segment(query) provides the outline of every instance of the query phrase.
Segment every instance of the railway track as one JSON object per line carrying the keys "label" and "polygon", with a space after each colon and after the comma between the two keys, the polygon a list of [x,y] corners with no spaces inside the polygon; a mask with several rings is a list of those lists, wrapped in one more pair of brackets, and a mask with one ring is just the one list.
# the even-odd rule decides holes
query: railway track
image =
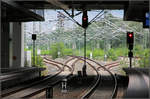
{"label": "railway track", "polygon": [[[79,60],[84,61],[84,57],[78,56],[70,56],[70,59],[69,59],[63,63],[52,60],[46,57],[44,57],[44,61],[45,63],[53,65],[57,67],[59,71],[54,75],[51,77],[45,78],[45,80],[42,80],[38,82],[33,83],[27,86],[11,92],[6,92],[6,94],[3,94],[3,97],[6,98],[28,98],[34,96],[35,96],[40,93],[45,91],[48,85],[54,85],[58,84],[61,80],[62,78],[57,75],[63,74],[61,73],[64,72],[66,66],[68,68],[70,73],[69,72],[68,76],[72,75],[75,69],[75,66],[76,64]],[[110,70],[104,66],[103,66],[97,62],[91,59],[87,58],[86,59],[86,64],[93,68],[93,69],[97,74],[97,75],[95,79],[94,83],[93,83],[89,86],[81,93],[80,94],[78,98],[83,99],[87,98],[91,98],[98,97],[96,96],[100,94],[98,93],[106,93],[105,90],[101,89],[104,85],[106,88],[107,84],[105,84],[106,80],[105,82],[106,77],[103,77],[103,74],[101,72],[102,69],[110,75],[108,79],[111,79],[113,83],[111,83],[111,86],[114,86],[109,90],[111,90],[108,95],[109,98],[107,99],[114,98],[116,93],[117,87],[117,81],[115,76]],[[108,64],[109,66],[109,68],[113,65],[117,65],[117,61],[116,63]]]}
{"label": "railway track", "polygon": [[[102,73],[101,75],[99,70],[98,75],[100,75],[99,80],[98,79],[97,83],[95,83],[91,89],[81,97],[82,99],[89,98],[100,98],[100,92],[101,93],[106,93],[106,90],[100,89],[104,86],[107,87],[107,85],[103,83],[105,83],[104,79],[103,81],[104,77],[102,75]],[[97,68],[100,67],[102,68],[109,73],[110,77],[113,81],[112,82],[114,83],[111,83],[111,86],[113,86],[110,90],[109,95],[108,93],[107,97],[101,97],[102,98],[107,98],[105,99],[109,98],[107,99],[114,98],[116,96],[117,86],[117,80],[115,76],[116,75],[112,75],[114,74],[108,70],[108,69],[97,62],[91,59],[87,58],[86,57],[87,63],[91,63],[96,64],[93,66],[97,69],[95,70],[98,71]],[[78,56],[70,56],[72,57],[76,57],[76,58],[80,57],[80,60],[81,58],[84,62],[84,57]],[[97,64],[98,67],[96,67]]]}
{"label": "railway track", "polygon": [[[72,75],[74,71],[75,63],[76,63],[80,60],[73,57],[69,59],[63,63],[55,61],[46,57],[43,58],[45,59],[44,62],[46,62],[48,63],[56,66],[59,67],[58,65],[64,66],[62,68],[63,72],[66,66],[67,67],[71,73]],[[50,62],[47,62],[48,60]],[[46,60],[47,61],[45,61],[45,60]]]}
{"label": "railway track", "polygon": [[[109,69],[117,66],[120,65],[120,61],[117,61],[107,64],[104,65],[105,68]],[[96,69],[101,70],[105,70],[100,66]]]}
{"label": "railway track", "polygon": [[[63,67],[65,66],[69,68],[71,71],[71,66],[70,68],[67,64],[71,61],[73,60],[71,59],[66,61],[65,64],[63,64],[59,62],[53,61],[49,59],[46,59],[49,61],[43,61],[48,64],[52,64],[56,66],[59,70],[57,73],[52,76],[50,76],[50,75],[43,79],[39,81],[29,84],[30,85],[21,86],[11,89],[4,91],[3,91],[1,96],[3,97],[1,98],[28,98],[36,95],[46,90],[49,85],[54,85],[60,82],[62,80],[60,79],[64,79],[61,77],[57,75],[60,75],[63,71]],[[70,73],[65,77],[70,77],[68,76],[72,75],[72,70],[71,73]],[[59,66],[61,65],[62,67]]]}
{"label": "railway track", "polygon": [[[103,81],[103,76],[102,78],[101,74],[98,69],[99,67],[99,69],[102,68],[109,73],[110,77],[113,81],[114,83],[111,85],[114,86],[111,91],[110,93],[109,91],[109,98],[113,98],[115,95],[116,91],[117,87],[116,89],[117,84],[116,84],[117,82],[115,77],[107,68],[102,66],[102,65],[95,61],[87,58],[87,59],[86,63],[94,69],[97,73],[97,77],[95,83],[90,86],[80,94],[78,98],[85,99],[85,98],[89,98],[94,96],[94,94],[98,94],[97,90],[100,90],[97,88],[101,88]],[[68,62],[66,61],[68,64],[70,60],[74,60],[74,63],[72,65],[72,70],[74,70],[74,67],[76,63],[80,60],[84,61],[84,58],[83,57],[75,56],[71,56],[71,57],[68,61]],[[110,68],[112,65],[117,65],[115,64],[120,62],[115,62],[117,63],[108,64]],[[95,67],[95,64],[97,64],[97,67]],[[91,64],[94,63],[94,65]]]}
{"label": "railway track", "polygon": [[[97,75],[95,82],[95,83],[88,88],[87,87],[87,91],[86,89],[84,93],[83,91],[84,95],[83,95],[79,98],[83,99],[88,98],[93,92],[99,83],[101,79],[101,75],[97,70],[95,67],[96,66],[94,66],[89,62],[86,61],[86,63],[90,66],[96,71]],[[85,60],[80,57],[78,57],[74,56],[74,57],[79,59],[80,60],[84,61]]]}
{"label": "railway track", "polygon": [[53,60],[46,57],[43,58],[45,63],[51,64],[57,66],[60,70],[60,66],[58,65],[64,66],[62,67],[63,71],[66,66],[71,72],[72,70],[72,68],[66,64],[74,59],[72,59],[72,58],[68,60],[64,63],[58,62]]}
{"label": "railway track", "polygon": [[[54,94],[54,98],[68,99],[71,98],[77,98],[77,99],[81,98],[86,94],[87,94],[91,93],[99,82],[100,80],[100,75],[96,69],[91,63],[87,62],[87,63],[90,67],[90,68],[94,69],[92,70],[96,72],[94,73],[98,75],[96,76],[91,75],[90,77],[88,76],[84,77],[81,75],[82,76],[78,75],[74,75],[74,77],[68,81],[69,86],[68,84],[69,90],[70,90],[68,94],[64,96],[62,92],[61,94],[61,88],[60,90],[59,86],[57,86],[53,89],[55,89]],[[73,57],[68,60],[72,60],[72,64],[70,65],[69,65],[69,61],[68,63],[69,67],[70,66],[74,69],[72,70],[76,70],[78,67],[78,69],[80,68],[78,63],[77,65],[78,60],[79,61],[85,61],[82,58],[78,57]],[[80,82],[82,83],[79,83]]]}
{"label": "railway track", "polygon": [[[51,81],[56,81],[53,79],[56,79],[57,75],[58,75],[62,72],[60,71],[55,74],[51,76],[49,75],[43,79],[27,85],[25,84],[26,85],[21,85],[14,88],[3,91],[2,92],[2,96],[1,94],[2,98],[13,98],[11,97],[18,98],[23,98],[31,95],[32,93],[32,95],[39,91],[41,91],[47,88],[43,86],[45,86],[50,83],[48,82]],[[31,90],[35,88],[38,90]]]}
{"label": "railway track", "polygon": [[7,97],[18,92],[29,88],[36,85],[40,84],[53,78],[59,74],[60,72],[60,71],[55,74],[51,76],[52,75],[48,75],[42,79],[42,78],[38,80],[35,82],[31,83],[27,85],[25,84],[21,85],[8,89],[4,90],[1,92],[1,96],[2,98]]}
{"label": "railway track", "polygon": [[[73,74],[75,67],[76,63],[81,60],[84,61],[82,58],[78,57],[71,57],[71,58],[67,60],[64,64],[64,66],[68,66],[72,68],[72,74]],[[85,91],[84,89],[84,93],[83,91],[82,95],[83,93],[86,94],[88,93],[88,94],[92,92],[94,88],[95,87],[97,87],[95,86],[99,83],[100,79],[100,76],[98,72],[94,66],[92,66],[88,61],[87,64],[91,66],[97,73],[97,77],[95,82],[93,87],[93,85],[92,85],[87,88],[86,89]],[[81,95],[80,95],[81,97],[80,98],[83,96]],[[63,99],[62,96],[61,98]],[[58,64],[60,64],[59,62]],[[80,94],[82,94],[80,93],[78,93]],[[56,63],[57,63],[57,62],[56,61]]]}

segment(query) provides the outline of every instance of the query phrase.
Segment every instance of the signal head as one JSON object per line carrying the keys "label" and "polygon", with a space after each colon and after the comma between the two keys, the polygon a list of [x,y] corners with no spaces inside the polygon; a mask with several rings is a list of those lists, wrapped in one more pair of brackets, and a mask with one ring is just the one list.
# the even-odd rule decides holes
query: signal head
{"label": "signal head", "polygon": [[134,36],[130,33],[129,36],[131,38]]}
{"label": "signal head", "polygon": [[128,47],[131,51],[133,49],[134,37],[133,32],[127,32],[127,41]]}
{"label": "signal head", "polygon": [[88,18],[87,11],[83,11],[82,22],[82,26],[83,28],[87,28],[88,26]]}
{"label": "signal head", "polygon": [[32,40],[36,40],[36,34],[32,34]]}

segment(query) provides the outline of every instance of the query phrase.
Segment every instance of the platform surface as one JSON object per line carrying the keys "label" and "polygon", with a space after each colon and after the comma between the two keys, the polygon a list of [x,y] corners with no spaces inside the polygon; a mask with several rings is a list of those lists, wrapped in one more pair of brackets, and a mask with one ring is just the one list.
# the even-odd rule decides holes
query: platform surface
{"label": "platform surface", "polygon": [[149,80],[148,71],[149,71],[148,69],[138,68],[123,68],[123,69],[129,77],[129,80],[128,87],[125,93],[124,94],[124,98],[149,98]]}
{"label": "platform surface", "polygon": [[0,70],[3,70],[3,73],[0,74],[0,82],[2,86],[2,89],[8,88],[15,85],[25,81],[39,77],[40,77],[40,72],[44,70],[45,70],[45,68],[31,67],[25,67],[21,68],[13,68],[5,69],[7,68],[3,69]]}

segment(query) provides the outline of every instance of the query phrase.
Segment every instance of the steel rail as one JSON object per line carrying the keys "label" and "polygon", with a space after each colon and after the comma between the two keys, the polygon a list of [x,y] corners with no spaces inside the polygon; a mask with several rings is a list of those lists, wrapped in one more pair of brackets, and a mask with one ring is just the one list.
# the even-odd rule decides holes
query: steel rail
{"label": "steel rail", "polygon": [[[24,87],[19,88],[15,90],[9,91],[7,92],[6,90],[6,92],[1,94],[1,97],[5,97],[9,95],[13,94],[26,89],[39,84],[51,79],[57,76],[61,73],[63,69],[57,64],[52,63],[50,62],[44,61],[45,63],[52,64],[56,66],[57,66],[57,67],[60,71],[54,75],[53,76],[49,75],[47,75],[47,77],[39,81],[33,83],[29,85],[27,85]],[[62,64],[62,66],[63,66],[63,65]]]}
{"label": "steel rail", "polygon": [[45,60],[53,62],[57,64],[59,64],[63,66],[63,71],[65,66],[68,67],[71,72],[72,70],[72,68],[65,64],[65,65],[63,63],[52,60],[45,57],[44,58]]}
{"label": "steel rail", "polygon": [[43,60],[44,63],[55,65],[59,70],[63,70],[59,65],[55,63],[50,63],[52,62]]}
{"label": "steel rail", "polygon": [[[95,84],[91,87],[90,85],[91,88],[80,98],[83,99],[88,98],[94,91],[95,89],[98,85],[101,79],[101,75],[93,65],[86,61],[86,63],[90,66],[95,70],[97,74],[97,78]],[[85,60],[80,57],[76,56],[72,56],[78,59],[78,60],[75,61],[82,60],[84,63]]]}
{"label": "steel rail", "polygon": [[[75,58],[70,58],[72,59],[68,59],[63,65],[64,65],[63,69],[65,66],[69,66],[67,64]],[[73,68],[72,71],[73,73]]]}
{"label": "steel rail", "polygon": [[[72,64],[72,68],[74,72],[75,65],[80,59],[78,59]],[[72,73],[73,75],[73,72]]]}
{"label": "steel rail", "polygon": [[[34,92],[28,95],[21,98],[28,98],[36,95],[37,94],[46,90],[47,86],[39,90],[37,90],[36,92]],[[74,59],[76,58],[72,58],[68,60],[64,63],[64,65],[62,65],[63,66],[62,68],[65,66],[67,66],[67,63],[68,63]],[[59,80],[50,85],[52,85],[55,86],[57,83],[59,83],[61,80]],[[70,76],[72,76],[72,70],[71,73],[64,78],[69,78]],[[60,64],[60,62],[56,62]],[[73,65],[75,62],[73,62]],[[62,71],[60,72],[61,73]],[[62,69],[63,70],[63,69]]]}
{"label": "steel rail", "polygon": [[[104,67],[108,67],[108,69],[112,67],[111,66],[117,65],[115,66],[117,66],[121,63],[118,61],[114,62],[108,64],[105,64]],[[100,65],[97,69],[99,69],[97,70],[101,69],[101,67]]]}
{"label": "steel rail", "polygon": [[[91,61],[95,63],[99,66],[100,66],[106,71],[113,77],[115,83],[113,91],[111,97],[111,99],[115,97],[117,90],[117,79],[113,73],[109,70],[103,66],[99,63],[94,60],[87,58],[85,59],[89,59],[87,60]],[[76,56],[74,57],[79,57],[84,58],[83,56]],[[75,56],[70,55],[68,56],[73,57]]]}
{"label": "steel rail", "polygon": [[41,80],[30,84],[25,86],[26,87],[22,87],[18,89],[10,91],[6,91],[4,94],[2,91],[1,97],[3,97],[1,98],[6,97],[10,95],[18,92],[29,88],[31,87],[39,84],[49,80],[55,77],[61,73],[61,71],[59,71],[59,72],[52,76],[51,75],[47,75],[47,77]]}

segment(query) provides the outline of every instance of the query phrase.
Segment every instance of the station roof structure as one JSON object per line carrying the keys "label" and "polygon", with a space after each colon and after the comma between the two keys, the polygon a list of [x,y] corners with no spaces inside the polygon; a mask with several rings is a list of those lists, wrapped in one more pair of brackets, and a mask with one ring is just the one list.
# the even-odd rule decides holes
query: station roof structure
{"label": "station roof structure", "polygon": [[[35,19],[38,20],[43,20],[43,18],[38,15],[39,14],[35,15],[33,14],[36,14],[30,11],[24,10],[27,9],[62,9],[66,10],[70,9],[75,10],[73,9],[80,10],[84,10],[82,9],[91,10],[100,10],[105,9],[112,10],[116,10],[120,9],[124,10],[124,20],[127,21],[136,21],[143,22],[145,17],[145,13],[149,11],[149,0],[2,0],[2,2],[10,1],[12,2],[9,7],[12,6],[8,13],[11,13],[7,15],[15,16],[11,18],[15,19],[16,15],[17,16],[21,17],[22,16],[27,17],[27,18],[29,21],[29,16],[31,21],[32,20],[34,21]],[[14,10],[21,14],[12,13],[11,12],[15,12],[10,10]],[[32,19],[33,17],[34,16],[34,19]],[[17,11],[16,9],[17,7]],[[22,13],[20,12],[24,12]],[[22,15],[20,16],[18,15]],[[2,5],[3,7],[3,4]]]}
{"label": "station roof structure", "polygon": [[44,21],[44,17],[34,12],[29,10],[30,9],[25,8],[14,2],[10,0],[2,0],[1,9],[2,7],[2,21],[15,22],[20,22],[35,21]]}
{"label": "station roof structure", "polygon": [[[131,1],[132,3],[132,5],[140,4],[140,6],[148,7],[148,5],[147,5],[149,1],[150,0],[13,0],[22,5],[23,5],[28,8],[35,9],[35,8],[40,9],[38,8],[44,9],[42,8],[47,9],[59,9],[64,6],[65,7],[79,9],[79,10],[83,8],[81,7],[87,7],[85,8],[89,10],[100,9],[123,9],[130,4]],[[139,2],[137,3],[134,2]]]}
{"label": "station roof structure", "polygon": [[120,9],[124,10],[124,20],[127,21],[136,21],[143,22],[145,15],[145,13],[149,11],[149,0],[12,0],[14,1],[20,5],[26,7],[24,8],[33,9],[65,9],[65,10],[69,9],[84,10],[82,9],[91,10],[99,10],[103,9],[116,10]]}

